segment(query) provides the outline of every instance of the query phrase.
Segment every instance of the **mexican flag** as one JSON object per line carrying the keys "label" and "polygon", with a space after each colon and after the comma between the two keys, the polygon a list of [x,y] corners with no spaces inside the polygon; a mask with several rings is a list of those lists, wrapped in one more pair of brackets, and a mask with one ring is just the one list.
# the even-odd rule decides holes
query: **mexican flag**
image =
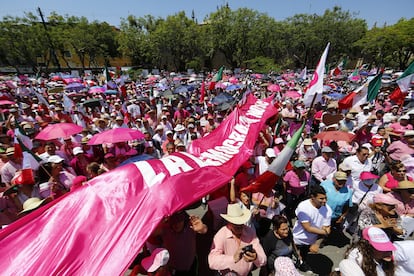
{"label": "mexican flag", "polygon": [[215,84],[219,81],[222,80],[223,73],[224,69],[224,67],[223,65],[213,77],[211,81],[209,86],[209,90],[213,90],[215,88]]}
{"label": "mexican flag", "polygon": [[347,62],[347,58],[346,57],[330,72],[331,76],[336,76],[341,75],[345,67]]}
{"label": "mexican flag", "polygon": [[328,43],[321,57],[314,73],[312,79],[309,84],[308,88],[304,96],[304,104],[308,107],[310,106],[315,95],[317,95],[316,99],[314,100],[319,101],[322,99],[323,87],[323,82],[325,66],[327,56],[330,44],[331,43]]}
{"label": "mexican flag", "polygon": [[279,177],[281,177],[292,156],[295,151],[305,126],[305,122],[303,122],[301,127],[294,134],[285,147],[280,153],[273,161],[265,172],[261,175],[254,181],[246,187],[240,190],[254,193],[256,192],[260,192],[264,194],[268,194],[273,188]]}
{"label": "mexican flag", "polygon": [[380,74],[371,79],[367,82],[354,91],[351,92],[346,96],[340,100],[338,102],[339,109],[349,109],[353,107],[356,108],[362,105],[372,101],[377,97],[381,84],[382,72]]}
{"label": "mexican flag", "polygon": [[407,91],[409,88],[413,79],[414,73],[414,63],[413,61],[400,77],[396,81],[402,93],[403,92],[407,92]]}
{"label": "mexican flag", "polygon": [[355,81],[355,82],[360,80],[359,69],[355,68],[353,72],[348,78],[350,81]]}

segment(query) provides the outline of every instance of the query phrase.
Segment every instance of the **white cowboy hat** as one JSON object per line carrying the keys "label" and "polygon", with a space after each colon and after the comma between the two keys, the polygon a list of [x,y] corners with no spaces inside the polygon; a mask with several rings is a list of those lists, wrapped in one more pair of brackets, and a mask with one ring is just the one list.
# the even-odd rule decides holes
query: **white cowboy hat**
{"label": "white cowboy hat", "polygon": [[238,225],[242,225],[249,221],[251,214],[250,210],[241,208],[240,204],[236,203],[232,204],[228,204],[227,209],[227,214],[220,214],[220,216],[230,223]]}

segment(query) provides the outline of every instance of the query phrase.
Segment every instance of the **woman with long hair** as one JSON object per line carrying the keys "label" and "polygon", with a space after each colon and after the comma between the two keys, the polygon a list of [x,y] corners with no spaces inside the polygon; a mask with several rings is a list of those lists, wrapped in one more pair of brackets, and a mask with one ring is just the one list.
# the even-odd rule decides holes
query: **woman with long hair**
{"label": "woman with long hair", "polygon": [[368,227],[363,230],[362,235],[362,239],[352,244],[345,254],[345,259],[359,267],[353,266],[352,271],[349,271],[349,265],[343,267],[344,260],[339,264],[341,275],[346,276],[352,275],[353,276],[365,275],[376,276],[383,276],[381,275],[389,276],[394,275],[395,265],[392,256],[392,252],[396,249],[389,239],[385,232],[376,227]]}

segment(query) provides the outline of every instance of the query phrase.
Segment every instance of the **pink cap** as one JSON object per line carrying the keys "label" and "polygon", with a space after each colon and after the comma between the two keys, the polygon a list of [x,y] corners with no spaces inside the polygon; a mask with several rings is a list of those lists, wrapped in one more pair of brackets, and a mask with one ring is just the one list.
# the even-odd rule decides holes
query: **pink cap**
{"label": "pink cap", "polygon": [[381,251],[392,251],[396,250],[396,248],[389,239],[385,232],[381,229],[376,227],[368,227],[364,229],[363,230],[362,235],[364,239],[368,241],[376,250]]}
{"label": "pink cap", "polygon": [[379,176],[374,174],[370,172],[365,171],[360,174],[360,179],[363,180],[374,179],[378,179],[379,177]]}

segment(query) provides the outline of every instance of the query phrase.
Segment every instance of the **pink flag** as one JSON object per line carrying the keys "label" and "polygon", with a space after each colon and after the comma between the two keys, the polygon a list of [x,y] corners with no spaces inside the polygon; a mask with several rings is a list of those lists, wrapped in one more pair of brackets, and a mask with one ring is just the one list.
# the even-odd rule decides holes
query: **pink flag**
{"label": "pink flag", "polygon": [[194,141],[191,149],[192,153],[176,153],[158,160],[148,160],[126,165],[92,179],[83,186],[22,218],[0,231],[0,245],[2,256],[0,263],[4,275],[122,275],[136,256],[151,233],[162,219],[180,209],[185,207],[228,182],[236,171],[252,153],[259,131],[267,119],[276,113],[270,99],[258,100],[250,94],[245,105],[235,109],[223,123],[207,137]]}
{"label": "pink flag", "polygon": [[314,97],[314,95],[317,95],[315,102],[319,102],[322,98],[323,88],[323,81],[325,68],[325,64],[330,44],[331,43],[328,43],[321,57],[319,62],[313,75],[313,77],[304,96],[304,104],[308,107],[310,106]]}

